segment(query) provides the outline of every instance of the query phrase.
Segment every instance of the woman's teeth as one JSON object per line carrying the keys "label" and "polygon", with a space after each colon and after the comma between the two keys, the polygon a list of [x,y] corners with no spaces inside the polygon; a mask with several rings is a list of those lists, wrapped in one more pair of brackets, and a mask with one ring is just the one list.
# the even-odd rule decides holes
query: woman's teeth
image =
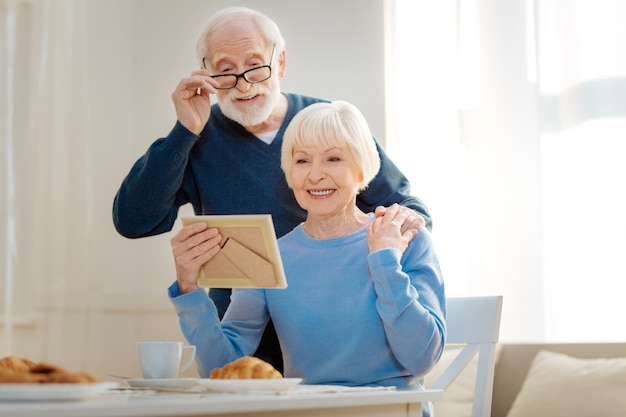
{"label": "woman's teeth", "polygon": [[319,196],[327,195],[331,193],[332,193],[333,190],[311,190],[309,191],[312,195]]}

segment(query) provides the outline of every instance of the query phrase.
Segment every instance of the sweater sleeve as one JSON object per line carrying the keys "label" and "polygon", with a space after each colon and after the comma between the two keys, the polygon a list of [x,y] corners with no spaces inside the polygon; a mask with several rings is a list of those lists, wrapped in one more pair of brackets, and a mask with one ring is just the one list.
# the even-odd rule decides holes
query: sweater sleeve
{"label": "sweater sleeve", "polygon": [[373,212],[377,206],[383,206],[387,207],[395,203],[405,206],[414,210],[423,216],[426,222],[426,226],[428,230],[432,230],[432,220],[429,212],[425,204],[418,198],[411,195],[410,185],[409,181],[400,170],[387,155],[377,141],[376,143],[381,161],[381,166],[377,176],[370,182],[369,187],[357,195],[357,203],[361,210],[367,213]]}
{"label": "sweater sleeve", "polygon": [[214,302],[208,297],[205,290],[201,288],[189,293],[180,295],[178,285],[175,281],[168,289],[168,295],[177,313],[181,330],[188,343],[196,346],[196,361],[201,377],[209,377],[211,370],[224,365],[238,358],[252,354],[256,350],[267,321],[268,314],[261,312],[266,310],[262,291],[252,290],[242,290],[237,298],[237,291],[233,291],[233,300],[221,324]]}
{"label": "sweater sleeve", "polygon": [[178,122],[167,137],[156,140],[142,157],[138,159],[122,183],[114,199],[113,208],[113,221],[117,231],[122,235],[129,238],[136,238],[155,235],[170,231],[176,219],[179,207],[189,201],[180,190],[181,188],[190,152],[198,137]]}
{"label": "sweater sleeve", "polygon": [[438,262],[434,253],[428,232],[420,232],[411,244],[402,258],[399,251],[395,249],[385,249],[369,254],[368,259],[370,271],[377,297],[377,309],[384,326],[389,344],[396,358],[414,375],[422,375],[428,372],[437,361],[442,353],[444,347],[446,330],[445,321],[445,298],[444,287]]}

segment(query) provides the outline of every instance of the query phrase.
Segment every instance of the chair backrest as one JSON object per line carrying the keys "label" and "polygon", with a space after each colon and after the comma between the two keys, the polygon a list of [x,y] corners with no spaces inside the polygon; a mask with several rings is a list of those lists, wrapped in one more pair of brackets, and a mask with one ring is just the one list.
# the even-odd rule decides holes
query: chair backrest
{"label": "chair backrest", "polygon": [[498,343],[503,296],[485,296],[483,297],[447,298],[447,344],[465,344],[456,357],[433,384],[430,388],[445,390],[468,364],[477,353],[478,355],[477,369],[471,417],[490,417],[495,367],[496,345]]}

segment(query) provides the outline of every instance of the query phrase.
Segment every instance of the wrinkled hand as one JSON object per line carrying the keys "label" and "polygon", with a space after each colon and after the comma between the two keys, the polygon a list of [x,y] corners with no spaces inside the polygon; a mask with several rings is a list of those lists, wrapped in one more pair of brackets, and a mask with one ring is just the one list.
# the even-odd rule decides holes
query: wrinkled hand
{"label": "wrinkled hand", "polygon": [[[424,227],[426,223],[425,219],[418,213],[413,210],[401,205],[394,204],[394,205],[389,207],[397,206],[400,211],[405,211],[409,214],[406,219],[402,225],[401,232],[405,233],[411,229],[413,229],[418,233],[420,228]],[[375,211],[375,217],[384,216],[388,208],[382,206],[378,206]]]}
{"label": "wrinkled hand", "polygon": [[181,80],[174,91],[171,96],[175,107],[178,121],[189,130],[197,135],[199,135],[209,119],[211,108],[210,94],[215,94],[214,81],[207,70],[199,70],[192,72],[191,76]]}
{"label": "wrinkled hand", "polygon": [[180,293],[183,294],[193,291],[198,288],[197,279],[202,265],[215,256],[220,251],[220,245],[221,238],[217,228],[209,228],[204,222],[199,222],[183,227],[170,241],[175,262],[177,279]]}
{"label": "wrinkled hand", "polygon": [[403,231],[405,223],[413,224],[415,220],[408,220],[411,216],[415,217],[417,215],[411,210],[394,204],[388,208],[376,209],[376,218],[369,226],[367,232],[368,247],[370,253],[385,248],[395,248],[404,253],[409,243],[418,234],[418,229],[412,226]]}

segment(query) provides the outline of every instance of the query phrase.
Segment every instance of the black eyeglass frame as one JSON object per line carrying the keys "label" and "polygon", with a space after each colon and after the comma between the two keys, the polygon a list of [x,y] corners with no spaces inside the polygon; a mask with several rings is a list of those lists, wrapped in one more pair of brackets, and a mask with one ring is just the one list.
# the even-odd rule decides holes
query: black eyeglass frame
{"label": "black eyeglass frame", "polygon": [[[228,74],[212,75],[211,78],[230,77],[236,77],[234,84],[230,87],[215,87],[215,89],[220,90],[228,90],[233,88],[237,86],[239,79],[242,78],[247,82],[251,84],[256,84],[268,80],[272,75],[272,66],[275,50],[275,43],[273,46],[269,64],[256,67],[249,69],[239,74]],[[263,68],[269,68],[269,76],[261,80],[253,81],[248,80],[246,76],[249,72],[257,70]],[[205,62],[206,58],[205,56],[202,60],[204,69],[208,69]]]}

